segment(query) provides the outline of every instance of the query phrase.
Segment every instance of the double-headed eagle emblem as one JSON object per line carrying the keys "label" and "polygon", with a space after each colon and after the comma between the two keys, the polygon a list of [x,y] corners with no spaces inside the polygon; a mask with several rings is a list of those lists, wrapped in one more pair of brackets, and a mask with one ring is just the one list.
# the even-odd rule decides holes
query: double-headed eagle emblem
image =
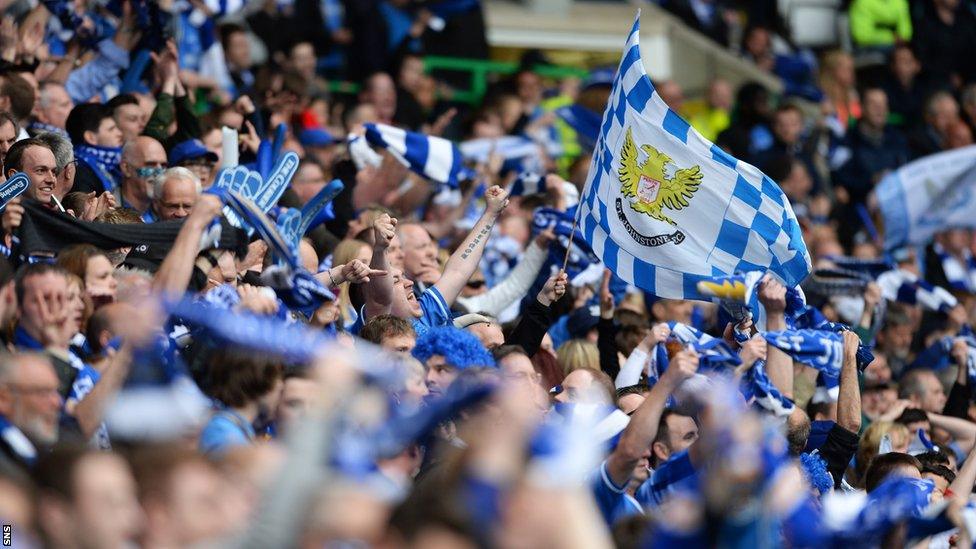
{"label": "double-headed eagle emblem", "polygon": [[671,157],[646,144],[639,147],[647,156],[643,164],[638,164],[638,150],[632,136],[632,131],[628,127],[620,156],[621,160],[618,172],[622,195],[637,199],[630,202],[633,210],[674,226],[677,223],[662,212],[663,207],[677,211],[689,206],[689,201],[698,189],[703,177],[700,166],[696,165],[690,168],[677,169],[671,178],[666,176],[665,169],[669,164],[673,164]]}

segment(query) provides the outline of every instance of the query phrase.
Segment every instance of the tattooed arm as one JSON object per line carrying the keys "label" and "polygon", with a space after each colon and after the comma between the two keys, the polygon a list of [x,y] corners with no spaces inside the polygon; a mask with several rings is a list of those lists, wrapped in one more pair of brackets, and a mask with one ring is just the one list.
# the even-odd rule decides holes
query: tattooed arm
{"label": "tattooed arm", "polygon": [[497,218],[501,212],[508,205],[508,196],[506,191],[498,186],[492,186],[485,194],[487,205],[486,210],[461,245],[452,255],[445,266],[444,273],[435,285],[443,297],[449,307],[453,304],[462,289],[474,273],[479,263],[487,241]]}

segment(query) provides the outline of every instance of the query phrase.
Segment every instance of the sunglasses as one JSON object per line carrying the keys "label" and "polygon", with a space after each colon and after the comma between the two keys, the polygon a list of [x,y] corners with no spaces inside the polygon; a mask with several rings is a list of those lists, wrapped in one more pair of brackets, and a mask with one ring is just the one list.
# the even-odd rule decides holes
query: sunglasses
{"label": "sunglasses", "polygon": [[485,286],[485,281],[483,280],[472,280],[467,282],[466,286],[471,289],[479,289]]}

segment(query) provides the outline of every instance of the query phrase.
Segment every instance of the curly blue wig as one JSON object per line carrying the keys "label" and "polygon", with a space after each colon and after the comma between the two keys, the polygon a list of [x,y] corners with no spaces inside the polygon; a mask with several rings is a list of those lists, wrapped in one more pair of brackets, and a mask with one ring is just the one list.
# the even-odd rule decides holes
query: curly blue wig
{"label": "curly blue wig", "polygon": [[803,453],[800,456],[801,467],[807,479],[813,487],[817,489],[821,495],[827,494],[833,488],[834,484],[832,477],[827,470],[827,465],[824,459],[817,454]]}
{"label": "curly blue wig", "polygon": [[491,355],[474,335],[464,330],[448,326],[431,329],[417,339],[417,343],[412,352],[415,358],[425,364],[431,356],[438,355],[443,356],[447,363],[459,369],[483,366],[495,367],[495,361]]}

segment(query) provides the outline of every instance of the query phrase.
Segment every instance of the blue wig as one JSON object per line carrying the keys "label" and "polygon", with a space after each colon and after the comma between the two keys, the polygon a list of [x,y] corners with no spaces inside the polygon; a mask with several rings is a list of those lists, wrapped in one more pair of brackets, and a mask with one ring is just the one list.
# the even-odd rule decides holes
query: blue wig
{"label": "blue wig", "polygon": [[418,339],[412,353],[415,358],[425,364],[431,356],[438,355],[443,356],[448,364],[459,369],[464,369],[470,367],[495,367],[495,362],[491,355],[474,335],[464,330],[448,326],[444,326],[430,329]]}
{"label": "blue wig", "polygon": [[824,459],[817,454],[805,453],[799,454],[803,472],[810,484],[819,491],[820,495],[824,495],[831,491],[834,485],[832,477],[827,470],[827,465]]}

